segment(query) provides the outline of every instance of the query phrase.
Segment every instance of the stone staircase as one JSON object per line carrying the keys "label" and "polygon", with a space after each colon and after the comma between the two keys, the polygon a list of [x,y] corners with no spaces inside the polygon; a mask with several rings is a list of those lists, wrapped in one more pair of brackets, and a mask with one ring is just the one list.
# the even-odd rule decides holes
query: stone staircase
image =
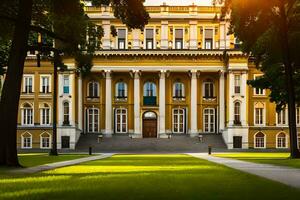
{"label": "stone staircase", "polygon": [[221,135],[211,134],[207,135],[203,135],[203,139],[201,142],[198,137],[196,138],[192,138],[186,135],[172,135],[171,139],[151,138],[146,138],[132,139],[127,135],[113,135],[113,137],[107,138],[105,137],[98,142],[98,134],[82,134],[76,146],[76,151],[88,151],[89,146],[93,148],[93,152],[99,152],[106,153],[104,152],[119,153],[185,153],[208,152],[208,145],[212,145],[213,152],[223,152],[227,150],[225,144]]}

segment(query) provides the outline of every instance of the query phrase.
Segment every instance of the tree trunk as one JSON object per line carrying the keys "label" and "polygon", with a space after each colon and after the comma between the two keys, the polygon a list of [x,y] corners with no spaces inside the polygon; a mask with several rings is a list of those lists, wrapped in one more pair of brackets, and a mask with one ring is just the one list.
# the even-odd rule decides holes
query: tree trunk
{"label": "tree trunk", "polygon": [[2,92],[0,107],[0,122],[1,132],[0,165],[13,166],[20,166],[18,161],[16,137],[17,129],[18,110],[20,94],[21,85],[23,73],[24,64],[27,52],[27,47],[28,37],[30,29],[32,9],[33,0],[20,0],[19,2],[18,15],[15,23],[15,27],[12,42],[12,46],[10,52],[8,63],[8,67]]}
{"label": "tree trunk", "polygon": [[283,59],[285,70],[286,85],[288,94],[288,118],[289,122],[290,144],[290,148],[291,158],[300,158],[300,151],[298,150],[297,141],[297,136],[296,115],[296,107],[294,82],[293,78],[295,73],[295,71],[291,63],[290,55],[289,40],[288,34],[289,30],[287,22],[286,10],[285,7],[286,3],[285,1],[281,1],[280,11],[281,15],[281,34],[280,34],[282,41],[281,39],[282,49]]}

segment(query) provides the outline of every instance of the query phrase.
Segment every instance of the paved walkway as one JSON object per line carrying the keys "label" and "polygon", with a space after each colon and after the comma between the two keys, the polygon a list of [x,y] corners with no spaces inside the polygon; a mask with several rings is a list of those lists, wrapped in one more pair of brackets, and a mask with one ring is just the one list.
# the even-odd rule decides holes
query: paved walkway
{"label": "paved walkway", "polygon": [[53,163],[37,166],[27,168],[11,170],[10,172],[14,173],[27,174],[35,173],[43,171],[50,170],[62,167],[79,164],[85,162],[103,159],[110,157],[115,154],[110,153],[106,153],[104,154],[88,157],[71,160]]}
{"label": "paved walkway", "polygon": [[194,157],[207,160],[215,163],[224,165],[228,167],[259,176],[288,185],[293,187],[300,188],[300,169],[293,168],[281,166],[277,166],[269,164],[260,164],[249,162],[232,159],[227,158],[223,158],[211,156],[208,155],[203,153],[191,153],[187,155],[190,155]]}

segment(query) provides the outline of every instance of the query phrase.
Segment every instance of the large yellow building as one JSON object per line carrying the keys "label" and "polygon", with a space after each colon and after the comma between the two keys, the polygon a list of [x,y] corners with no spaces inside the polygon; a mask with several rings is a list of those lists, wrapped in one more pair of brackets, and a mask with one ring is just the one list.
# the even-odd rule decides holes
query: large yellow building
{"label": "large yellow building", "polygon": [[[289,144],[287,110],[276,114],[275,105],[269,102],[268,91],[252,88],[247,85],[247,80],[256,78],[261,75],[247,56],[238,50],[239,44],[233,35],[227,35],[229,21],[218,21],[215,17],[220,14],[220,7],[191,5],[187,6],[175,6],[163,4],[159,6],[146,6],[151,18],[144,30],[128,30],[124,24],[114,18],[110,7],[97,7],[85,6],[86,13],[94,22],[102,26],[105,32],[101,45],[102,49],[96,52],[93,60],[94,66],[87,77],[82,77],[76,73],[74,58],[65,58],[64,62],[68,67],[68,71],[58,73],[58,148],[69,148],[74,149],[81,133],[88,134],[96,133],[109,137],[115,134],[125,134],[133,138],[145,138],[149,137],[166,138],[171,134],[184,134],[195,138],[200,134],[220,134],[228,148],[288,148]],[[20,148],[50,148],[52,137],[52,117],[53,67],[51,63],[42,62],[41,67],[37,68],[34,56],[28,56],[24,73],[18,124],[18,143]],[[116,27],[118,35],[113,37],[110,30],[111,24]],[[297,108],[297,122],[300,126],[299,108]],[[228,62],[224,61],[224,51],[228,56]]]}

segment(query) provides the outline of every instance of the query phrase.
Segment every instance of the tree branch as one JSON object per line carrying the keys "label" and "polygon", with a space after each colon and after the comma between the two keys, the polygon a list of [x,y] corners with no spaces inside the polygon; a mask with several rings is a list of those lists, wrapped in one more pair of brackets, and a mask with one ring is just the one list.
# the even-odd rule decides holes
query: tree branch
{"label": "tree branch", "polygon": [[9,21],[16,22],[16,18],[11,17],[6,15],[0,15],[0,19],[3,19]]}
{"label": "tree branch", "polygon": [[48,52],[52,51],[53,52],[62,53],[62,51],[58,49],[52,47],[48,47],[39,45],[35,46],[27,46],[27,51],[35,51],[44,52]]}
{"label": "tree branch", "polygon": [[54,32],[42,27],[34,25],[31,25],[30,28],[33,31],[39,32],[40,33],[44,33],[53,38],[56,39],[60,40],[64,42],[71,42],[71,41],[65,38],[60,36],[55,33]]}

